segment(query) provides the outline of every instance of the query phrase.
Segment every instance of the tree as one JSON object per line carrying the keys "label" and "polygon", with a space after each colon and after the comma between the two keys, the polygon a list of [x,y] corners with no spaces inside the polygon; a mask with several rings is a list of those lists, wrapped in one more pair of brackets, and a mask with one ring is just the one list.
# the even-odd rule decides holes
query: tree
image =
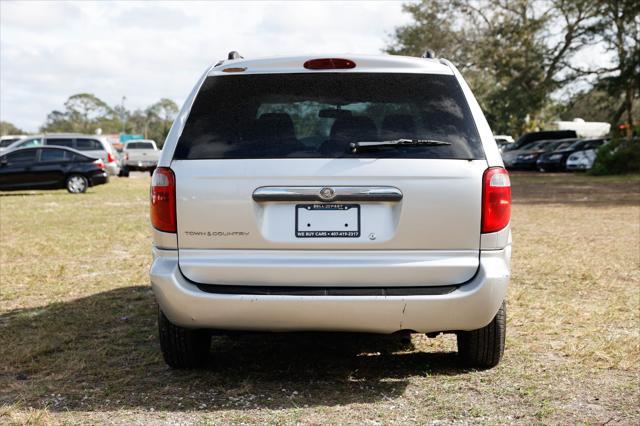
{"label": "tree", "polygon": [[73,125],[66,114],[58,110],[55,110],[48,114],[45,124],[39,129],[44,132],[70,132],[74,131]]}
{"label": "tree", "polygon": [[635,0],[602,0],[599,5],[599,20],[592,30],[609,51],[614,53],[614,65],[609,68],[602,68],[596,71],[603,75],[597,86],[605,91],[614,99],[618,99],[619,105],[612,113],[610,120],[613,128],[622,121],[627,121],[626,132],[627,142],[631,142],[633,136],[634,116],[634,104],[640,96],[640,3]]}
{"label": "tree", "polygon": [[13,124],[9,122],[5,121],[0,121],[0,136],[11,135],[21,135],[26,133],[21,129],[17,127]]}
{"label": "tree", "polygon": [[71,132],[94,133],[96,129],[100,128],[105,132],[118,132],[120,121],[113,109],[95,95],[87,93],[83,93],[70,96],[64,104],[65,111],[55,110],[48,114],[45,124],[41,127],[41,131],[46,132]]}
{"label": "tree", "polygon": [[414,17],[414,23],[397,29],[387,52],[419,55],[428,47],[433,46],[459,67],[478,98],[494,131],[518,134],[535,123],[548,102],[552,93],[583,75],[571,68],[571,58],[594,37],[590,30],[597,11],[595,3],[585,0],[552,0],[543,2],[531,0],[424,0],[420,3],[405,5],[404,9]]}
{"label": "tree", "polygon": [[[571,120],[575,118],[581,118],[587,121],[611,122],[612,116],[619,109],[620,105],[624,105],[623,95],[613,96],[598,85],[577,93],[570,97],[567,101],[555,106],[555,115],[562,120]],[[640,99],[635,98],[633,106],[634,111],[640,105]]]}
{"label": "tree", "polygon": [[122,117],[126,120],[125,133],[143,134],[146,138],[155,139],[161,146],[168,133],[171,125],[178,111],[178,107],[172,100],[164,98],[145,109],[138,109],[132,112],[120,105],[112,107],[93,94],[81,93],[69,97],[65,104],[65,111],[55,110],[48,114],[46,122],[40,129],[44,132],[70,132],[93,133],[99,128],[105,133],[120,133],[122,129]]}
{"label": "tree", "polygon": [[146,113],[148,121],[147,122],[149,127],[148,130],[149,137],[155,140],[161,147],[170,129],[171,124],[178,112],[179,108],[175,102],[166,98],[159,99],[159,101],[147,108]]}
{"label": "tree", "polygon": [[73,126],[75,130],[86,133],[93,132],[97,128],[96,123],[98,119],[113,115],[113,109],[109,107],[106,103],[92,94],[86,93],[82,93],[71,96],[65,103],[66,115]]}

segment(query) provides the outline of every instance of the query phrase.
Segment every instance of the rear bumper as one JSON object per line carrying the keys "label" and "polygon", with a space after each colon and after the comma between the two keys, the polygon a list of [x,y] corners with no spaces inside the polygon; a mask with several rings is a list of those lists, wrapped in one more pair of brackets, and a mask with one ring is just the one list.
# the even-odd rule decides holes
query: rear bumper
{"label": "rear bumper", "polygon": [[114,161],[115,162],[110,162],[105,164],[106,171],[107,171],[109,175],[113,176],[117,176],[120,172],[120,168],[118,164]]}
{"label": "rear bumper", "polygon": [[505,297],[510,274],[509,265],[511,249],[509,245],[505,250],[481,251],[479,271],[470,281],[445,294],[392,296],[388,295],[353,296],[349,295],[284,295],[220,294],[203,291],[183,276],[178,265],[177,251],[154,249],[154,259],[150,272],[151,283],[158,303],[169,320],[178,325],[191,328],[206,328],[222,330],[267,331],[341,331],[383,333],[391,333],[401,330],[410,330],[418,332],[473,330],[487,325],[495,315]]}
{"label": "rear bumper", "polygon": [[566,169],[569,170],[587,170],[591,167],[590,166],[587,162],[581,162],[569,163],[569,161],[566,165]]}
{"label": "rear bumper", "polygon": [[91,186],[94,186],[108,183],[109,177],[108,178],[108,174],[105,170],[105,172],[99,173],[94,175],[90,177],[91,182]]}
{"label": "rear bumper", "polygon": [[157,167],[157,161],[129,161],[131,162],[126,162],[125,165],[130,171],[146,171],[154,169]]}

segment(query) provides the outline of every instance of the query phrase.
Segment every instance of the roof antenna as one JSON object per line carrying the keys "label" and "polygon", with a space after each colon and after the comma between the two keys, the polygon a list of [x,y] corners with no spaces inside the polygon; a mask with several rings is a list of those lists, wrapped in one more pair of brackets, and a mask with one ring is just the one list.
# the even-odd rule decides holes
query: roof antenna
{"label": "roof antenna", "polygon": [[430,49],[426,49],[423,54],[422,57],[422,58],[426,58],[431,59],[436,57],[435,53],[434,51]]}
{"label": "roof antenna", "polygon": [[243,57],[236,51],[232,51],[228,53],[228,60],[243,59]]}

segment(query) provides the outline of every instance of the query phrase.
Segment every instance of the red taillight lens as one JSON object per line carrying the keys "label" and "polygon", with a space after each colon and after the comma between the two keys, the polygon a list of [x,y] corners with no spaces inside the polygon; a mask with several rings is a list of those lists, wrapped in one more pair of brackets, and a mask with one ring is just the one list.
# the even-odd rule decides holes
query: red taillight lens
{"label": "red taillight lens", "polygon": [[112,153],[108,153],[107,158],[107,162],[109,163],[115,161],[115,159]]}
{"label": "red taillight lens", "polygon": [[95,160],[93,163],[97,165],[100,169],[105,170],[106,167],[104,163],[101,159],[97,159],[99,160]]}
{"label": "red taillight lens", "polygon": [[511,209],[511,192],[510,181],[508,173],[504,168],[498,167],[493,167],[488,169],[484,172],[483,179],[482,214],[482,233],[489,233],[496,232],[504,228],[509,224]]}
{"label": "red taillight lens", "polygon": [[334,69],[351,69],[356,67],[356,63],[348,59],[336,58],[322,58],[320,59],[315,59],[309,60],[304,63],[304,67],[307,69],[317,70]]}
{"label": "red taillight lens", "polygon": [[177,231],[176,218],[175,176],[170,168],[163,167],[159,167],[154,170],[151,182],[151,208],[150,215],[152,225],[157,229],[164,232],[170,232],[174,233]]}

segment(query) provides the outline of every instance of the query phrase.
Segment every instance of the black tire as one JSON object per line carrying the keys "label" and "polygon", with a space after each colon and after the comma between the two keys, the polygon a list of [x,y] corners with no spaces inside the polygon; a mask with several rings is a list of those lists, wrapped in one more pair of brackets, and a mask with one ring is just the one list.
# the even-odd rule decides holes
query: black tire
{"label": "black tire", "polygon": [[150,176],[153,176],[154,170],[155,172],[155,167],[151,169],[149,169],[149,172]]}
{"label": "black tire", "polygon": [[118,174],[122,177],[129,177],[130,171],[128,167],[122,167],[120,173]]}
{"label": "black tire", "polygon": [[165,361],[171,368],[178,369],[192,369],[201,367],[206,364],[209,353],[211,338],[209,330],[195,329],[189,329],[178,326],[170,322],[160,309],[158,309],[158,316],[159,336],[161,349]]}
{"label": "black tire", "polygon": [[73,174],[68,176],[65,182],[65,186],[69,193],[85,193],[89,185],[89,181],[85,176],[77,174]]}
{"label": "black tire", "polygon": [[506,305],[504,301],[496,315],[491,322],[486,326],[477,330],[458,332],[457,337],[458,352],[464,364],[468,366],[482,369],[491,368],[497,365],[501,359],[504,351],[506,331]]}

